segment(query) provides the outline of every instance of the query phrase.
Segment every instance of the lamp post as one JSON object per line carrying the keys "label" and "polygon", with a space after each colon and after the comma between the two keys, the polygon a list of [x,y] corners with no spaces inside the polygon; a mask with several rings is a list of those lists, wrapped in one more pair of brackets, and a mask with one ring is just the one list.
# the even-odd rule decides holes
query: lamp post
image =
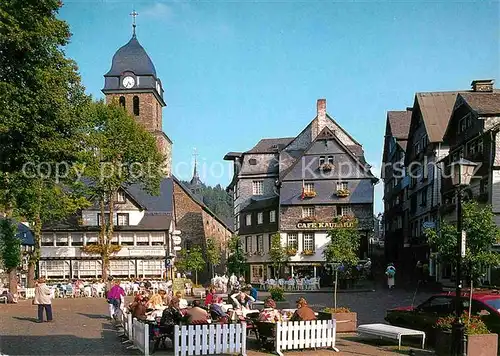
{"label": "lamp post", "polygon": [[451,164],[451,174],[452,184],[456,187],[457,193],[457,253],[456,276],[455,314],[455,319],[452,330],[452,337],[453,341],[452,346],[452,355],[457,356],[466,356],[466,340],[464,327],[460,319],[462,311],[461,298],[461,272],[462,258],[465,251],[465,245],[463,249],[465,235],[463,233],[462,199],[463,195],[462,191],[463,187],[468,186],[474,173],[474,170],[477,165],[476,163],[461,158],[461,159]]}

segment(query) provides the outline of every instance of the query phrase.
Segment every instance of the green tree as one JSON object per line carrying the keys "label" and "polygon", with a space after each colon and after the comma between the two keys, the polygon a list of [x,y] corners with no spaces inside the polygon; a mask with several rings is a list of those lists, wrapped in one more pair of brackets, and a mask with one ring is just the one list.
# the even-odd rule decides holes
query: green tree
{"label": "green tree", "polygon": [[0,5],[0,51],[2,59],[0,63],[0,96],[2,100],[0,107],[0,189],[0,209],[5,211],[7,216],[30,222],[35,230],[35,252],[30,256],[29,271],[29,284],[33,285],[34,267],[39,257],[40,230],[46,213],[51,214],[51,207],[44,207],[45,199],[53,197],[54,188],[60,181],[61,175],[66,176],[66,172],[60,170],[69,167],[77,161],[77,153],[81,148],[82,136],[85,132],[86,122],[83,118],[83,112],[90,99],[84,92],[77,69],[76,64],[64,55],[64,46],[69,42],[70,34],[68,24],[56,17],[62,2],[55,0],[5,0]]}
{"label": "green tree", "polygon": [[0,219],[0,254],[3,261],[3,264],[7,271],[9,278],[9,291],[14,294],[17,293],[17,269],[21,262],[21,242],[17,235],[17,224],[12,220],[8,218]]}
{"label": "green tree", "polygon": [[246,268],[246,259],[243,253],[243,251],[240,245],[240,240],[237,235],[233,235],[229,241],[228,247],[229,255],[227,264],[229,273],[234,273],[237,275],[244,275]]}
{"label": "green tree", "polygon": [[[491,267],[496,267],[500,265],[500,255],[492,251],[492,245],[497,244],[500,240],[500,231],[494,221],[494,214],[492,213],[491,206],[482,206],[474,201],[470,201],[463,204],[463,228],[466,233],[466,249],[462,267],[467,280],[475,282],[482,276],[484,269]],[[427,229],[426,232],[432,250],[437,253],[438,262],[448,263],[456,267],[457,259],[457,241],[458,233],[455,225],[442,221],[440,225],[441,229],[438,231],[431,229]]]}
{"label": "green tree", "polygon": [[286,263],[288,259],[287,247],[282,244],[281,238],[281,234],[279,232],[271,235],[271,244],[269,253],[272,264],[274,268],[275,276],[273,277],[278,278],[281,270],[282,265]]}
{"label": "green tree", "polygon": [[120,246],[111,244],[113,236],[115,223],[114,219],[116,195],[119,189],[131,184],[140,184],[149,194],[158,195],[160,183],[163,176],[164,159],[158,150],[153,136],[148,132],[132,117],[125,110],[114,103],[108,105],[100,101],[90,105],[87,113],[89,121],[93,123],[93,128],[85,139],[86,148],[82,152],[82,160],[85,164],[85,176],[92,181],[89,188],[100,209],[100,231],[98,245],[88,245],[82,248],[85,252],[99,254],[102,259],[102,278],[107,279],[109,267],[109,257],[120,250]]}
{"label": "green tree", "polygon": [[220,245],[216,239],[212,237],[211,237],[207,239],[206,244],[206,251],[207,259],[211,266],[212,270],[212,276],[216,275],[215,274],[215,268],[220,264],[221,260],[221,250]]}
{"label": "green tree", "polygon": [[195,284],[198,284],[198,272],[202,271],[206,267],[206,262],[203,256],[202,249],[198,246],[194,246],[191,250],[187,251],[182,249],[177,255],[175,262],[175,266],[179,272],[195,272]]}
{"label": "green tree", "polygon": [[360,236],[356,222],[352,227],[340,228],[336,228],[329,231],[328,234],[330,241],[323,252],[323,255],[326,261],[334,266],[335,270],[334,301],[334,308],[337,308],[337,292],[338,268],[341,264],[347,269],[351,268],[357,264],[359,260],[358,256],[360,243]]}

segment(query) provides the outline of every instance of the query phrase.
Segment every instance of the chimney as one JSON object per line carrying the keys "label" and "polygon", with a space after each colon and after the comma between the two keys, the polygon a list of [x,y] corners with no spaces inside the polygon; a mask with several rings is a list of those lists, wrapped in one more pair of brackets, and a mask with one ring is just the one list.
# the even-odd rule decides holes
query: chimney
{"label": "chimney", "polygon": [[472,91],[477,92],[492,92],[493,90],[494,79],[487,79],[485,80],[473,80],[471,84]]}
{"label": "chimney", "polygon": [[326,99],[318,99],[317,102],[317,115],[318,119],[320,122],[326,119]]}

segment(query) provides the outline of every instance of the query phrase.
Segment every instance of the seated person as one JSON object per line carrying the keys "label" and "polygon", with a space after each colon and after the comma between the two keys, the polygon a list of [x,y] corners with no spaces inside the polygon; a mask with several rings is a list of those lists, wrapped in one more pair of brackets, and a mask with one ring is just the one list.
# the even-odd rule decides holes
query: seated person
{"label": "seated person", "polygon": [[188,303],[186,299],[182,298],[182,293],[181,291],[177,291],[175,294],[175,296],[179,301],[179,306],[180,310],[186,309],[188,307]]}
{"label": "seated person", "polygon": [[207,311],[204,309],[200,307],[200,301],[198,300],[194,300],[192,304],[192,308],[188,309],[186,315],[189,324],[207,324],[209,319],[209,315]]}
{"label": "seated person", "polygon": [[208,307],[212,304],[214,303],[215,293],[216,291],[214,287],[213,286],[208,289],[208,292],[205,298],[205,300],[204,302],[206,307]]}
{"label": "seated person", "polygon": [[161,295],[159,294],[153,294],[149,300],[147,307],[150,309],[160,309],[163,304],[163,299]]}
{"label": "seated person", "polygon": [[212,319],[214,320],[218,320],[228,318],[228,317],[227,313],[223,311],[222,304],[222,300],[220,299],[214,303],[210,305],[210,314]]}
{"label": "seated person", "polygon": [[258,293],[256,288],[255,288],[250,284],[248,284],[247,289],[249,290],[250,294],[250,296],[256,300],[258,299],[257,296],[258,298]]}
{"label": "seated person", "polygon": [[139,320],[146,320],[147,305],[149,301],[148,298],[141,298],[143,299],[139,302],[137,304],[133,310],[132,312],[132,316],[133,318],[137,318]]}
{"label": "seated person", "polygon": [[258,321],[265,322],[275,323],[282,320],[282,317],[280,311],[276,309],[276,305],[275,301],[271,298],[269,297],[264,303],[264,309],[260,311],[258,319]]}
{"label": "seated person", "polygon": [[230,296],[233,303],[233,306],[237,309],[249,309],[249,306],[250,302],[254,302],[255,300],[253,297],[248,294],[249,291],[245,289]]}
{"label": "seated person", "polygon": [[290,321],[310,321],[315,320],[317,319],[314,311],[309,307],[305,298],[301,297],[296,303],[297,303],[297,309],[291,318]]}
{"label": "seated person", "polygon": [[159,292],[160,297],[161,295],[162,300],[162,304],[168,306],[170,303],[171,296],[169,295],[165,289],[160,289]]}
{"label": "seated person", "polygon": [[174,325],[180,325],[183,317],[180,310],[179,303],[179,299],[175,296],[171,301],[169,307],[164,310],[160,322],[160,329],[166,334],[172,335],[174,332]]}

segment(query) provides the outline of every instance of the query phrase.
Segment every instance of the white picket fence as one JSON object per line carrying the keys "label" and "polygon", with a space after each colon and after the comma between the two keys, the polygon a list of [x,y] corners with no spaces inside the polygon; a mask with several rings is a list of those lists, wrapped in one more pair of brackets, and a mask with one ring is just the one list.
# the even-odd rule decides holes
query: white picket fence
{"label": "white picket fence", "polygon": [[174,337],[174,356],[198,355],[229,354],[237,353],[244,356],[246,355],[246,322],[239,324],[194,325],[182,326],[175,326]]}
{"label": "white picket fence", "polygon": [[147,356],[149,355],[149,325],[139,321],[134,318],[132,322],[132,338],[134,346],[144,355]]}
{"label": "white picket fence", "polygon": [[319,348],[330,348],[338,352],[339,350],[335,347],[336,341],[336,320],[315,320],[313,321],[287,322],[278,322],[276,328],[276,336],[275,345],[278,355],[283,356],[281,350],[285,350]]}
{"label": "white picket fence", "polygon": [[127,339],[132,340],[133,340],[133,321],[132,314],[130,313],[125,313],[121,312],[122,320],[122,326],[124,330],[124,334]]}
{"label": "white picket fence", "polygon": [[25,293],[26,299],[30,299],[35,298],[35,288],[26,288]]}

